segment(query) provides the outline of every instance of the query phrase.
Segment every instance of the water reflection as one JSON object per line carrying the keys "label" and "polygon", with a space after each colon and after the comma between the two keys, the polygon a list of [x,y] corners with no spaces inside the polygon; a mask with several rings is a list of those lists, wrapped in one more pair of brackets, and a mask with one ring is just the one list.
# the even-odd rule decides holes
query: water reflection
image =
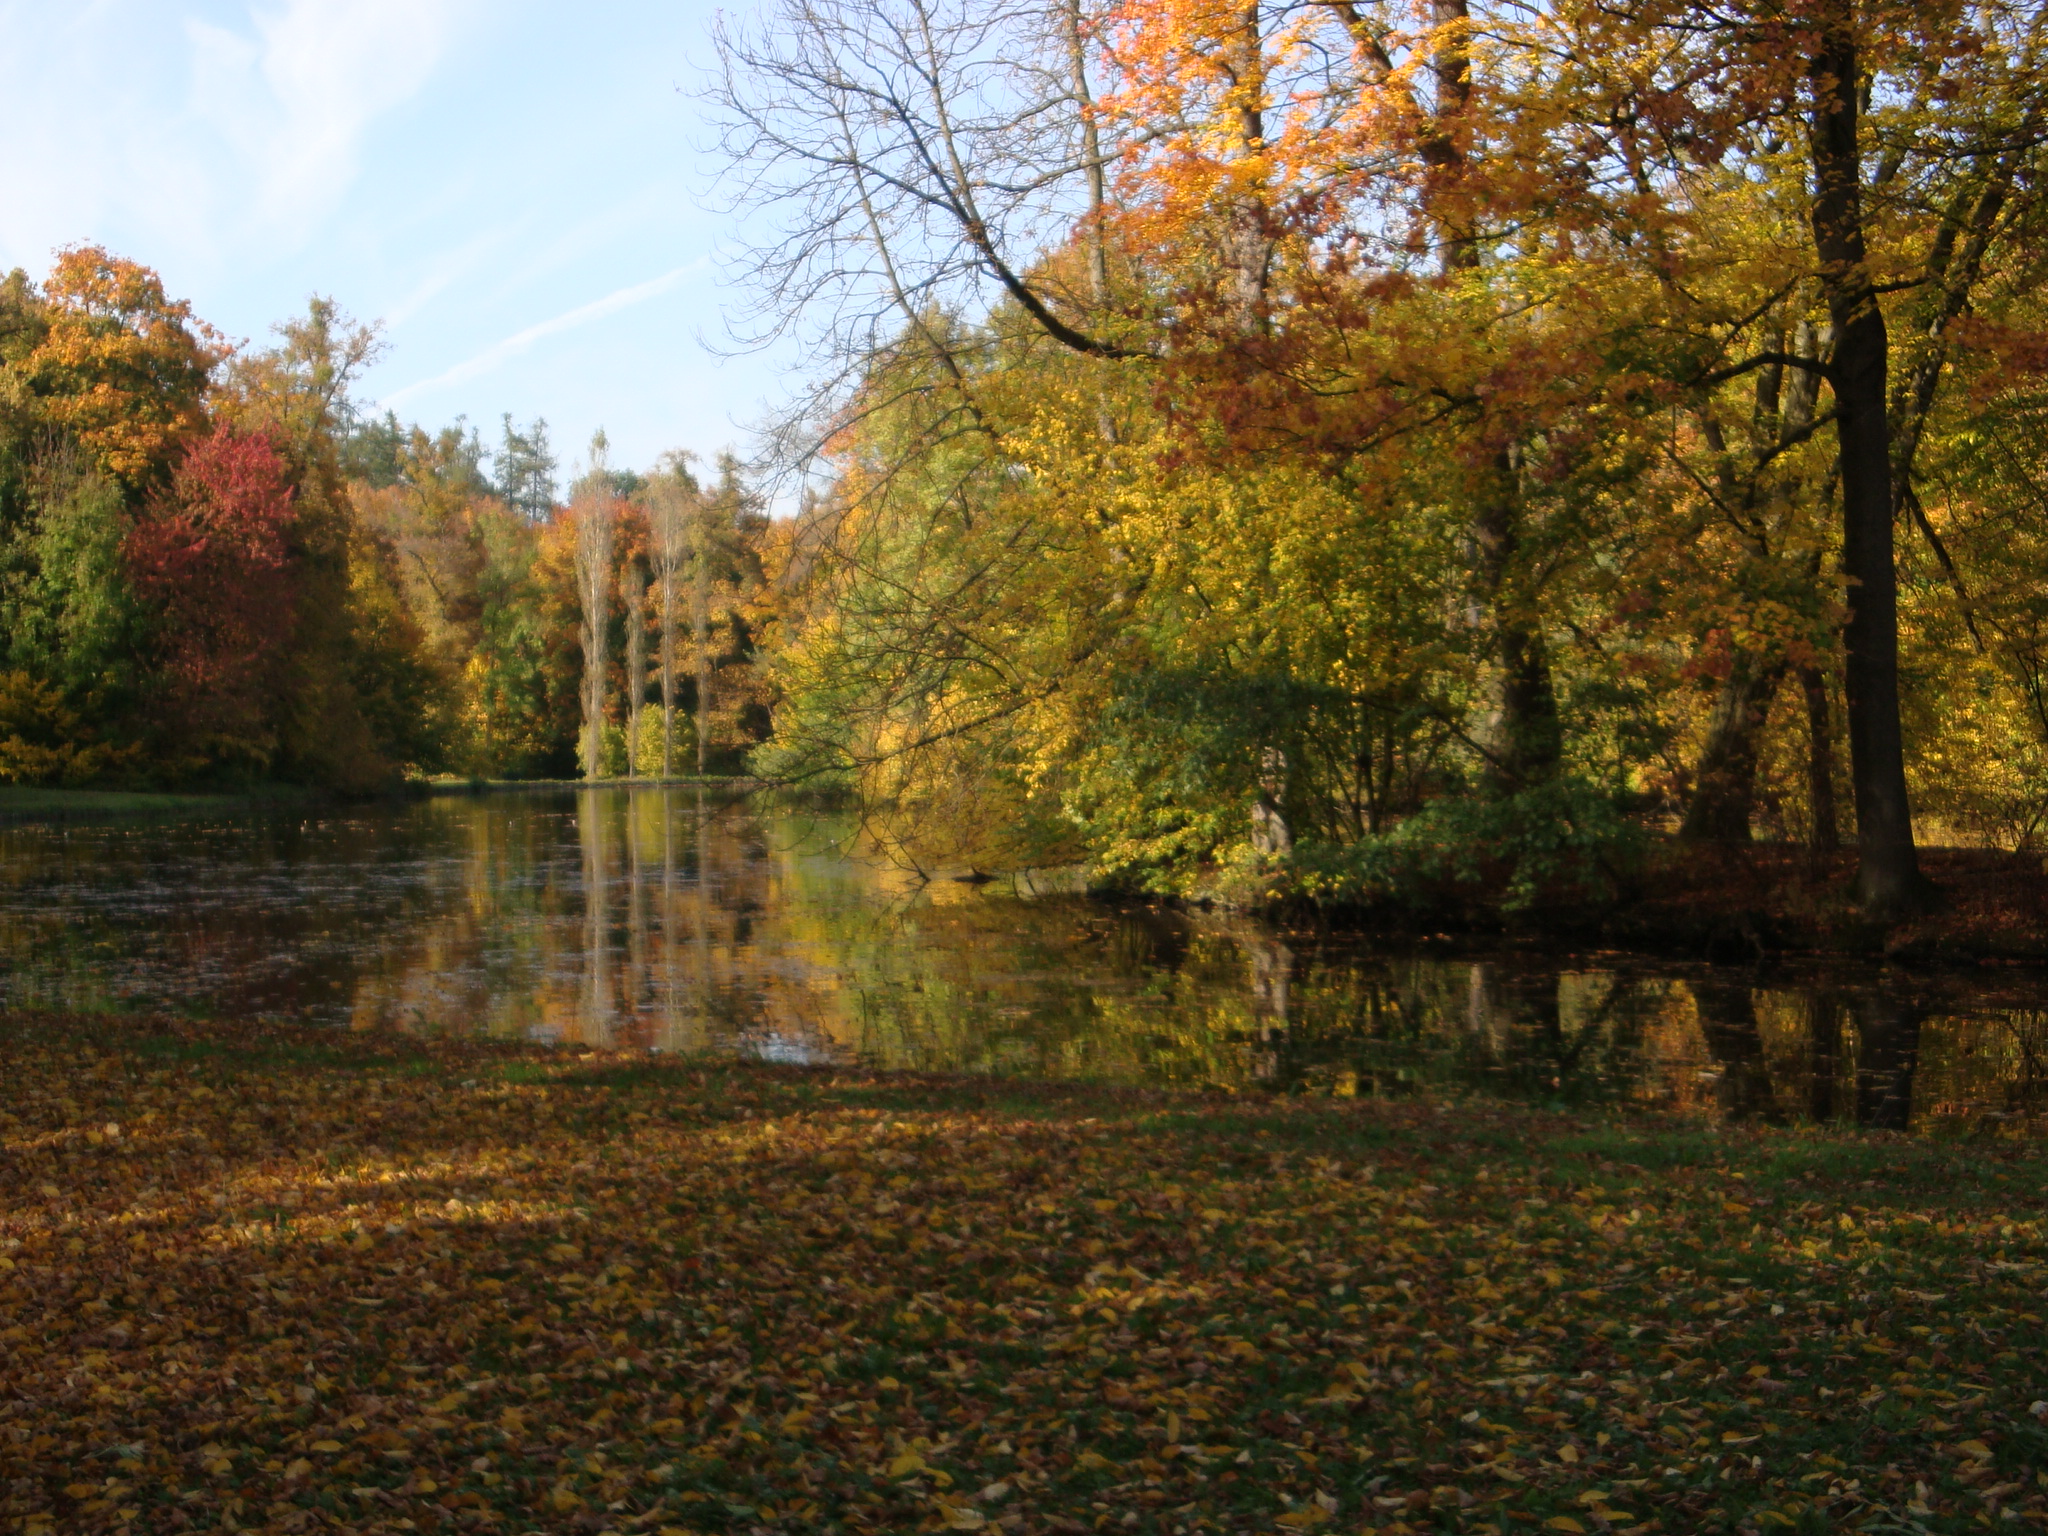
{"label": "water reflection", "polygon": [[1894,1128],[2032,1114],[2040,1104],[2048,1021],[2038,980],[1915,980],[1876,973],[1791,978],[1609,955],[1575,958],[1394,953],[1212,915],[1133,909],[945,883],[926,886],[843,853],[843,826],[663,788],[452,797],[325,819],[8,829],[0,837],[0,995],[25,1004],[266,1013],[360,1026],[455,1030],[680,1051],[744,1051],[776,1059],[1385,1096],[1482,1094],[1557,1105],[1633,1104],[1773,1123],[1815,1120]]}

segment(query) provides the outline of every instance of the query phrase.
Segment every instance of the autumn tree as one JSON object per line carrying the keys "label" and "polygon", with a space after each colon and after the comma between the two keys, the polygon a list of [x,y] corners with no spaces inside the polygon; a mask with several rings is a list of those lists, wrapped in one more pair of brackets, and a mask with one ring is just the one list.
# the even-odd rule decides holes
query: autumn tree
{"label": "autumn tree", "polygon": [[207,430],[204,397],[213,373],[228,351],[218,334],[192,316],[189,302],[169,300],[156,273],[92,245],[62,251],[41,294],[40,339],[20,366],[25,389],[39,400],[44,417],[76,438],[103,471],[132,493],[162,484],[183,446]]}
{"label": "autumn tree", "polygon": [[574,568],[581,619],[580,635],[583,659],[581,765],[584,777],[594,780],[603,776],[603,734],[607,697],[608,608],[614,577],[613,562],[616,539],[615,489],[609,472],[608,443],[601,429],[592,437],[588,468],[573,490],[570,512],[575,527]]}
{"label": "autumn tree", "polygon": [[156,642],[163,668],[163,723],[202,749],[265,766],[277,747],[269,693],[279,685],[275,666],[296,622],[298,561],[292,542],[293,492],[285,462],[270,438],[221,428],[196,442],[177,465],[168,488],[154,496],[125,543],[129,577],[157,615]]}
{"label": "autumn tree", "polygon": [[[645,498],[658,607],[659,641],[658,667],[662,702],[662,771],[664,778],[675,775],[674,730],[677,709],[676,662],[677,628],[680,604],[679,586],[689,561],[696,521],[700,518],[700,492],[688,469],[687,455],[674,455],[650,477]],[[697,608],[693,583],[692,612]]]}

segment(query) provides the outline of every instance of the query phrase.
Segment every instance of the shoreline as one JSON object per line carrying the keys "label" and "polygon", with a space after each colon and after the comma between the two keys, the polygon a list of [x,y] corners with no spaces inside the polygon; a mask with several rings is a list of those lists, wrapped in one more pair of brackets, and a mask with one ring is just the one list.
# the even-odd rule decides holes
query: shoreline
{"label": "shoreline", "polygon": [[[1509,911],[1480,897],[1452,891],[1434,906],[1323,909],[1321,915],[1333,930],[1387,935],[1447,932],[1502,942],[1601,947],[1723,964],[1849,961],[1919,970],[1967,970],[2048,966],[2048,876],[2040,856],[1984,849],[1922,848],[1920,865],[1938,890],[1936,905],[1926,913],[1897,923],[1872,922],[1849,899],[1855,854],[1845,850],[1817,864],[1805,849],[1774,845],[1735,847],[1671,843],[1655,845],[1643,869],[1622,879],[1613,897],[1595,902],[1563,893],[1529,910]],[[1275,915],[1299,908],[1282,897],[1271,909]]]}

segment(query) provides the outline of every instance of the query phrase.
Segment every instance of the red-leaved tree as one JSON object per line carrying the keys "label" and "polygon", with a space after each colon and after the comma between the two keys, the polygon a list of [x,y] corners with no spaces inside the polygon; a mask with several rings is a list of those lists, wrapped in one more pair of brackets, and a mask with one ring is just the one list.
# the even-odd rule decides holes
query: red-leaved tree
{"label": "red-leaved tree", "polygon": [[124,554],[131,584],[158,613],[158,656],[166,723],[203,757],[267,759],[274,744],[267,724],[270,682],[294,626],[297,560],[293,537],[293,489],[286,465],[268,436],[219,427],[193,443],[177,467],[170,490],[153,498],[127,538]]}

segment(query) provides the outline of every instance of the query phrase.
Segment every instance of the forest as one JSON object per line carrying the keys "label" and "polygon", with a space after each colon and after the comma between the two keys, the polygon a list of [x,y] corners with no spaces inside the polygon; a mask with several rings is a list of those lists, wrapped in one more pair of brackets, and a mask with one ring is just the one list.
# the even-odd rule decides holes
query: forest
{"label": "forest", "polygon": [[260,349],[232,349],[149,269],[94,247],[65,250],[40,285],[17,269],[0,288],[0,777],[16,783],[210,785],[287,782],[360,795],[433,774],[497,778],[733,771],[767,722],[752,668],[768,522],[730,457],[702,483],[685,457],[673,454],[643,474],[612,468],[601,432],[564,490],[544,421],[504,426],[495,453],[462,422],[431,433],[358,408],[348,388],[382,343],[319,297]]}
{"label": "forest", "polygon": [[25,782],[295,780],[360,791],[405,777],[731,774],[855,800],[874,839],[919,869],[1087,866],[1099,881],[1160,893],[1278,891],[1338,904],[1421,883],[1487,879],[1516,901],[1599,886],[1644,840],[1848,851],[1863,910],[1894,917],[1929,903],[1924,844],[2036,848],[2048,813],[2048,331],[2043,322],[2043,7],[1820,0],[1811,5],[1180,0],[773,0],[722,27],[709,99],[746,245],[731,272],[741,340],[797,340],[811,366],[751,461],[614,470],[598,440],[560,498],[545,427],[424,431],[356,407],[348,384],[379,342],[319,299],[265,350],[231,350],[145,269],[92,248],[67,250],[40,285],[15,272],[0,302],[0,597],[7,611],[0,774]]}

